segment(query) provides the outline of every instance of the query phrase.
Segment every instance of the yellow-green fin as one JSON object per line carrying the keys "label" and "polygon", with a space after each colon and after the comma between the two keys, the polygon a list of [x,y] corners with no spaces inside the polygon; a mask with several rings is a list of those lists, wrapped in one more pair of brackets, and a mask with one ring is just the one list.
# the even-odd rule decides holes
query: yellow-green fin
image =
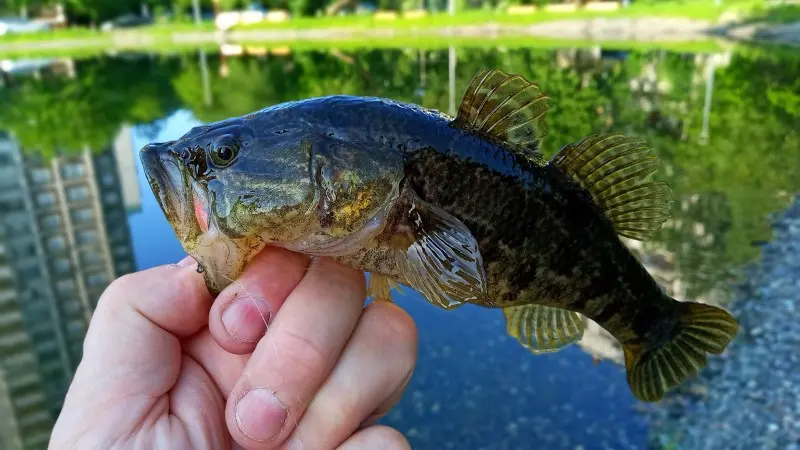
{"label": "yellow-green fin", "polygon": [[658,161],[643,141],[622,135],[594,135],[585,138],[579,142],[565,146],[549,163],[568,175],[588,192],[621,236],[644,241],[652,236],[669,216],[671,203],[671,193],[667,184],[648,180],[657,169]]}
{"label": "yellow-green fin", "polygon": [[508,334],[515,338],[526,348],[534,353],[543,353],[557,351],[581,339],[584,332],[584,325],[580,315],[574,312],[558,308],[533,304],[509,307],[503,309],[506,320]]}
{"label": "yellow-green fin", "polygon": [[397,233],[394,246],[396,262],[401,273],[406,277],[408,285],[419,292],[430,302],[445,309],[452,309],[464,303],[481,299],[486,293],[486,275],[478,244],[466,225],[440,207],[422,200],[411,189],[405,189],[401,195],[401,201],[407,203],[402,207],[398,207],[405,216],[396,222],[402,233]]}
{"label": "yellow-green fin", "polygon": [[472,80],[463,97],[454,125],[504,145],[518,154],[526,157],[533,162],[540,163],[544,161],[539,150],[541,140],[547,132],[544,117],[549,108],[549,97],[545,95],[537,85],[528,81],[519,75],[510,75],[498,69],[480,71]]}
{"label": "yellow-green fin", "polygon": [[375,273],[370,273],[369,282],[367,288],[367,297],[372,297],[374,301],[385,301],[392,302],[391,293],[391,289],[394,288],[397,290],[402,292],[400,286],[392,280],[382,275]]}
{"label": "yellow-green fin", "polygon": [[660,400],[667,390],[677,386],[701,370],[706,364],[706,353],[720,354],[737,334],[739,324],[728,312],[713,306],[697,303],[679,303],[677,307],[678,311],[678,319],[670,339],[655,348],[624,346],[625,361],[629,386],[634,396],[643,401],[652,402]]}

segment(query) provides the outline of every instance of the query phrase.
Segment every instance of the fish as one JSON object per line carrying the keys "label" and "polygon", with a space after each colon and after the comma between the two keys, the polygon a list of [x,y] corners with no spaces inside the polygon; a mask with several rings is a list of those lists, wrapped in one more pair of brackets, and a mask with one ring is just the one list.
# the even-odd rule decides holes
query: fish
{"label": "fish", "polygon": [[251,113],[195,127],[175,141],[148,143],[139,152],[152,192],[186,252],[197,260],[209,291],[216,295],[240,275],[251,258],[269,244],[314,257],[328,257],[370,274],[366,292],[375,301],[392,301],[392,289],[404,286],[417,291],[430,303],[447,311],[468,304],[503,310],[507,333],[534,354],[558,351],[582,339],[585,318],[594,321],[616,338],[623,348],[627,382],[634,397],[652,403],[705,367],[708,355],[720,355],[738,333],[738,321],[722,307],[670,298],[621,239],[647,241],[670,216],[672,193],[665,183],[651,179],[661,163],[643,140],[622,134],[593,134],[565,144],[550,160],[541,151],[551,99],[537,84],[499,69],[483,69],[472,78],[455,117],[425,107],[386,98],[334,95],[276,104]]}

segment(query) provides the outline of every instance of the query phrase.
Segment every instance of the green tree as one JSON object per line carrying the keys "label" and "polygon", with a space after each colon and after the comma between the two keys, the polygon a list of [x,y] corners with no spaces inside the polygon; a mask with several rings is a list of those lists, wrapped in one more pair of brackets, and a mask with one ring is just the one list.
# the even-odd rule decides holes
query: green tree
{"label": "green tree", "polygon": [[177,71],[177,65],[147,58],[131,60],[102,59],[76,62],[77,78],[67,78],[62,76],[46,75],[39,79],[29,78],[0,91],[0,103],[14,108],[0,108],[0,122],[5,130],[12,132],[26,151],[39,152],[46,158],[64,152],[79,151],[86,147],[97,150],[103,150],[124,123],[152,123],[178,108],[179,103],[169,81]]}
{"label": "green tree", "polygon": [[93,23],[110,18],[125,13],[134,12],[138,12],[142,1],[135,0],[65,0],[64,3],[70,18],[86,18]]}

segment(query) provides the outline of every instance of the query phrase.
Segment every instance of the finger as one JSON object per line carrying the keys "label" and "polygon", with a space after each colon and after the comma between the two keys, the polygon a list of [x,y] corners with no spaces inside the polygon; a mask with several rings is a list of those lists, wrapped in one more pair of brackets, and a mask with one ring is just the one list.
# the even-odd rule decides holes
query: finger
{"label": "finger", "polygon": [[372,304],[365,309],[351,338],[331,374],[312,401],[289,440],[288,448],[335,448],[356,431],[366,419],[375,419],[389,410],[399,399],[414,369],[417,355],[417,332],[413,321],[407,313],[394,304],[380,302]]}
{"label": "finger", "polygon": [[226,400],[240,376],[250,356],[249,354],[241,355],[231,353],[223,349],[211,335],[207,328],[183,343],[183,347],[185,352],[195,360],[209,375]]}
{"label": "finger", "polygon": [[202,276],[196,272],[193,259],[188,257],[176,265],[165,265],[126,275],[115,280],[102,294],[89,326],[84,344],[84,356],[78,372],[91,372],[99,377],[88,376],[97,389],[111,390],[112,386],[98,384],[98,381],[112,383],[130,393],[140,392],[155,396],[164,394],[174,383],[178,376],[179,364],[170,364],[175,361],[179,361],[180,343],[177,337],[188,336],[195,333],[206,324],[212,299],[205,286]]}
{"label": "finger", "polygon": [[252,352],[258,341],[264,334],[268,325],[289,294],[297,285],[305,274],[308,264],[308,257],[280,248],[268,246],[263,250],[250,262],[241,276],[219,294],[212,307],[209,317],[209,330],[221,347],[231,353],[244,354]]}
{"label": "finger", "polygon": [[362,422],[359,428],[364,428],[368,426],[374,425],[393,408],[401,400],[406,389],[412,377],[413,373],[410,373],[408,377],[401,383],[400,387],[396,390],[380,404],[370,416]]}
{"label": "finger", "polygon": [[[154,405],[155,399],[169,391],[175,384],[180,374],[181,348],[178,336],[188,336],[206,325],[211,298],[204,284],[202,276],[196,273],[193,259],[188,257],[176,265],[165,265],[123,276],[111,283],[99,300],[84,341],[83,356],[68,390],[63,408],[73,414],[60,416],[53,434],[66,430],[80,430],[87,422],[106,430],[130,430],[140,425],[140,420]],[[116,404],[125,399],[125,409],[107,408],[108,404]]]}
{"label": "finger", "polygon": [[411,446],[403,435],[398,431],[392,428],[384,426],[371,426],[360,431],[352,436],[336,450],[372,450],[376,449],[387,450],[410,450]]}
{"label": "finger", "polygon": [[235,440],[248,449],[269,449],[280,445],[292,431],[307,405],[329,374],[352,332],[360,314],[365,298],[364,274],[327,259],[314,259],[307,273],[277,313],[268,332],[258,345],[228,400],[226,416],[229,429]]}

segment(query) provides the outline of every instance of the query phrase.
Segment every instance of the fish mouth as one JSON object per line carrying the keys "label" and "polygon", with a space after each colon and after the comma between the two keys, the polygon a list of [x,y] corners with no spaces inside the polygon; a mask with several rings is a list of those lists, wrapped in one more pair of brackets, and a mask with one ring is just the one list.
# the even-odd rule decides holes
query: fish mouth
{"label": "fish mouth", "polygon": [[212,212],[213,208],[210,195],[205,184],[197,182],[191,175],[176,152],[171,149],[172,142],[163,144],[149,144],[140,151],[140,156],[146,177],[158,203],[186,253],[194,258],[203,269],[206,286],[213,295],[217,295],[241,272],[245,254],[252,246],[243,246],[221,232]]}
{"label": "fish mouth", "polygon": [[149,144],[140,150],[140,157],[147,180],[159,205],[185,250],[190,253],[203,231],[202,226],[198,219],[199,207],[205,214],[207,230],[208,203],[205,190],[194,182],[183,164],[170,149],[170,142],[162,144]]}

